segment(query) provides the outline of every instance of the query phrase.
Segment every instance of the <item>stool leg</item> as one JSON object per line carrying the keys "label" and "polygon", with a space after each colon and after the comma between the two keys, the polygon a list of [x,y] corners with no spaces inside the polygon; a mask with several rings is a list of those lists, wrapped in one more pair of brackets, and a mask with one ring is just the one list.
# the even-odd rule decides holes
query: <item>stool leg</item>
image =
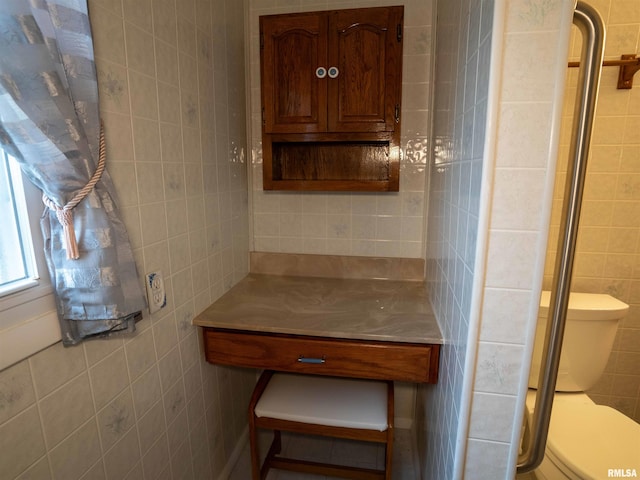
{"label": "stool leg", "polygon": [[387,439],[385,457],[385,480],[391,480],[392,476],[393,442],[394,444],[394,430],[395,426],[394,417],[394,383],[390,380],[387,384],[388,403],[387,406],[387,421],[388,425],[387,430]]}
{"label": "stool leg", "polygon": [[260,480],[260,459],[257,432],[253,415],[251,415],[249,421],[250,450],[251,452],[251,462],[252,480]]}
{"label": "stool leg", "polygon": [[392,438],[388,442],[385,449],[385,480],[392,480],[392,473],[393,443],[393,436],[391,433],[390,437]]}
{"label": "stool leg", "polygon": [[251,458],[252,480],[260,480],[261,474],[259,448],[257,434],[255,411],[255,407],[270,379],[273,374],[272,371],[265,370],[261,375],[253,391],[249,406],[249,413],[248,417],[249,421],[249,429]]}
{"label": "stool leg", "polygon": [[264,480],[267,476],[269,470],[272,466],[276,456],[281,453],[282,446],[281,437],[281,432],[278,430],[273,430],[273,439],[268,451],[260,472],[260,480]]}

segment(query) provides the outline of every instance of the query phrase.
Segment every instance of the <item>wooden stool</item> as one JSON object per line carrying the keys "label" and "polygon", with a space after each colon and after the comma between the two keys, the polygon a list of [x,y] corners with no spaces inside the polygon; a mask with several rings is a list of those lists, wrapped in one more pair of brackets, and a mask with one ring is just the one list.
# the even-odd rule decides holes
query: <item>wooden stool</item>
{"label": "wooden stool", "polygon": [[[249,409],[249,426],[252,472],[252,480],[265,480],[270,468],[363,480],[390,480],[392,471],[394,393],[393,382],[283,373],[264,371],[253,392]],[[278,456],[281,451],[281,430],[299,433],[380,443],[385,444],[385,469],[381,470],[322,463],[300,460]],[[258,428],[274,430],[274,438],[263,465],[260,466],[257,433]]]}

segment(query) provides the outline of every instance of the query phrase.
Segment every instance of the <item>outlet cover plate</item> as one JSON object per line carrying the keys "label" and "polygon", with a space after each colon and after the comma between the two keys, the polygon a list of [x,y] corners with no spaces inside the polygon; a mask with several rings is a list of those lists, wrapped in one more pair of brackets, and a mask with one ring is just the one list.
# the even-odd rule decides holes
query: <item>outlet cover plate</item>
{"label": "outlet cover plate", "polygon": [[149,308],[150,314],[153,314],[166,306],[166,296],[162,271],[157,271],[146,274],[146,286]]}

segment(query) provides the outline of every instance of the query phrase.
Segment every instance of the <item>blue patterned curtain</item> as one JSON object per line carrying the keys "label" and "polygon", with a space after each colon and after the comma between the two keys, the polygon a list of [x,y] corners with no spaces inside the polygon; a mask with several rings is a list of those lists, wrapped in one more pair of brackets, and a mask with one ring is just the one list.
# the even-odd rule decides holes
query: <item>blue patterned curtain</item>
{"label": "blue patterned curtain", "polygon": [[[99,152],[100,125],[97,84],[92,40],[86,0],[2,0],[0,6],[0,146],[17,159],[27,177],[58,207],[63,207],[87,184],[97,168]],[[132,331],[145,302],[126,230],[117,210],[115,192],[108,173],[104,171],[99,182],[73,210],[72,228],[78,248],[78,259],[69,258],[65,232],[55,212],[47,208],[41,221],[45,242],[45,253],[55,292],[64,345],[72,345],[86,338],[106,335],[118,331]]]}

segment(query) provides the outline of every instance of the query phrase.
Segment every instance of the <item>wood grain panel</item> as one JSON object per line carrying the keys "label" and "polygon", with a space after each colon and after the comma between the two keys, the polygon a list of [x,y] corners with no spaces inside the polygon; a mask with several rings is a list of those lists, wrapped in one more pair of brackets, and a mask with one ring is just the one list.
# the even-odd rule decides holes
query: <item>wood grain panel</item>
{"label": "wood grain panel", "polygon": [[403,7],[380,7],[372,8],[334,11],[329,15],[328,45],[329,64],[339,66],[340,74],[334,81],[328,83],[328,113],[329,131],[392,131],[396,128],[395,121],[395,106],[400,105],[401,91],[402,52],[402,39]]}
{"label": "wood grain panel", "polygon": [[389,142],[361,142],[339,143],[332,142],[312,143],[295,142],[297,143],[279,143],[273,144],[273,179],[278,180],[350,180],[355,178],[366,181],[389,181]]}
{"label": "wood grain panel", "polygon": [[[399,155],[403,43],[403,6],[336,10],[260,16],[261,54],[260,58],[263,123],[263,189],[268,190],[355,191],[399,191]],[[327,142],[310,144],[305,149],[297,146],[276,152],[271,149],[282,141],[275,138],[285,135],[299,135],[290,142]],[[376,142],[385,137],[389,146],[389,154],[378,148],[355,148],[354,143],[361,140]],[[327,74],[335,66],[339,72],[336,76]],[[325,76],[315,74],[320,66],[325,71]]]}
{"label": "wood grain panel", "polygon": [[[406,381],[424,383],[436,383],[438,375],[439,345],[349,340],[330,338],[261,333],[210,328],[204,328],[205,357],[211,363],[292,372],[375,379]],[[312,359],[321,359],[324,363],[301,363],[299,358]]]}
{"label": "wood grain panel", "polygon": [[264,131],[269,133],[278,132],[313,132],[326,131],[327,125],[326,94],[327,90],[326,79],[319,79],[315,73],[317,67],[326,65],[326,32],[327,28],[326,15],[321,13],[306,13],[293,16],[281,15],[260,19],[260,28],[263,46],[261,60],[262,98],[264,113]]}

